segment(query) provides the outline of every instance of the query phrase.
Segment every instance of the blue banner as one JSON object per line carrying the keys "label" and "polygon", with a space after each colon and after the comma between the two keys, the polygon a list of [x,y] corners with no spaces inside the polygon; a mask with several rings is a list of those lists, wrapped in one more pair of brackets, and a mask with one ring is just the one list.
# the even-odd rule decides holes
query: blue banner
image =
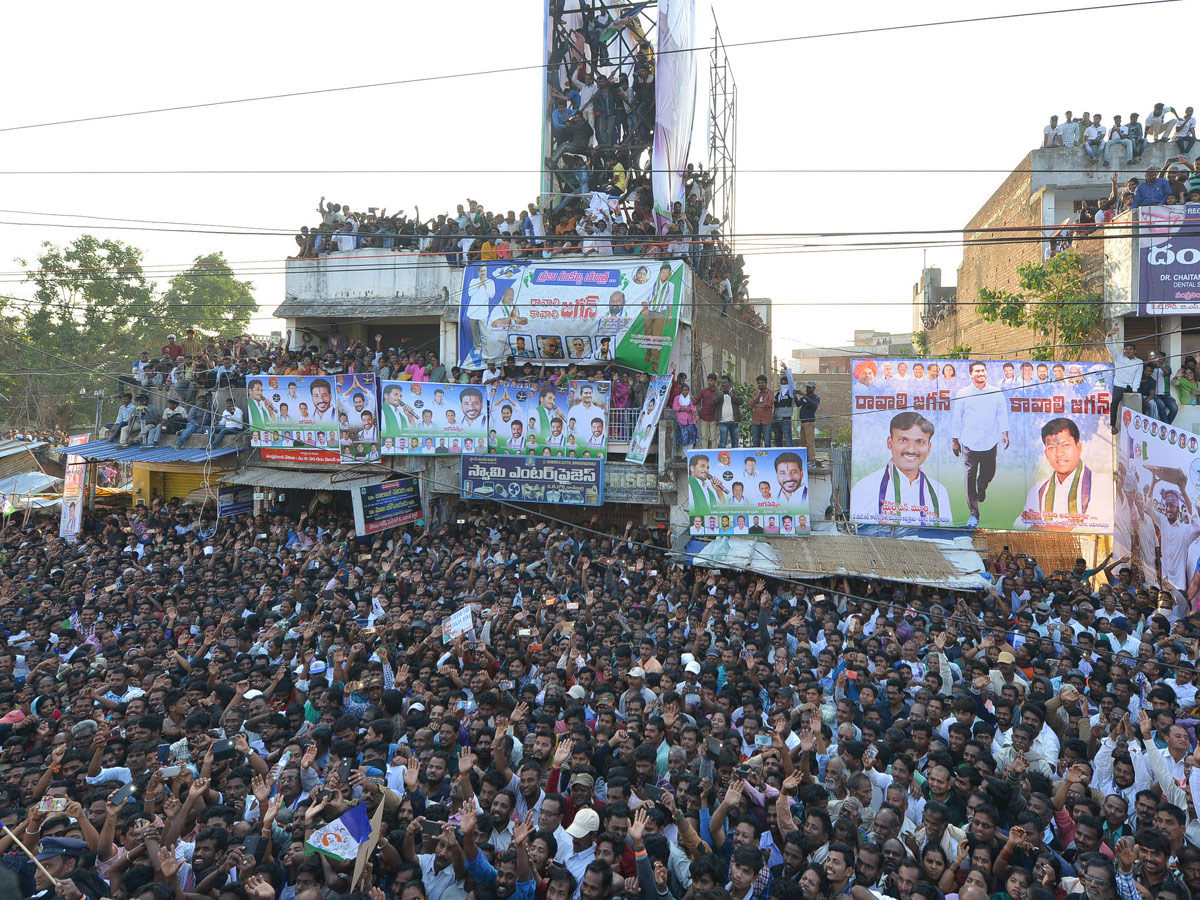
{"label": "blue banner", "polygon": [[401,478],[374,485],[360,487],[351,493],[356,533],[361,536],[372,534],[405,524],[419,521],[422,517],[418,480],[414,478]]}
{"label": "blue banner", "polygon": [[249,486],[240,485],[219,487],[217,491],[217,519],[253,512],[253,502],[254,486]]}
{"label": "blue banner", "polygon": [[461,472],[461,497],[468,499],[494,499],[499,501],[599,506],[603,504],[604,460],[523,456],[463,455]]}

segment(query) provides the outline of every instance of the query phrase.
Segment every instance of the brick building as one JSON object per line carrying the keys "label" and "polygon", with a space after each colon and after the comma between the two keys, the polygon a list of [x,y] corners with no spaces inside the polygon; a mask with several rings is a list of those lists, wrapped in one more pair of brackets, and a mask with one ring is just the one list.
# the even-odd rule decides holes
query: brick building
{"label": "brick building", "polygon": [[[996,189],[965,226],[963,259],[958,269],[955,295],[930,301],[924,277],[914,290],[914,318],[924,328],[929,357],[940,357],[959,346],[969,346],[973,355],[988,357],[1027,356],[1031,348],[1048,340],[1030,329],[986,322],[977,313],[980,288],[1018,290],[1018,267],[1024,263],[1035,263],[1047,258],[1052,233],[1075,220],[1084,201],[1096,202],[1111,195],[1111,177],[1115,172],[1121,185],[1130,177],[1143,178],[1147,167],[1160,167],[1178,151],[1174,143],[1148,144],[1140,163],[1130,168],[1120,149],[1114,153],[1113,168],[1088,161],[1080,147],[1032,150]],[[1105,239],[1075,241],[1075,249],[1084,259],[1086,278],[1111,303],[1110,268],[1106,261]],[[1156,333],[1156,320],[1134,318],[1125,322],[1127,337],[1136,341]],[[1080,350],[1081,359],[1107,359],[1102,344]],[[1108,307],[1104,322],[1134,310]],[[1096,340],[1103,338],[1104,326],[1097,328]]]}

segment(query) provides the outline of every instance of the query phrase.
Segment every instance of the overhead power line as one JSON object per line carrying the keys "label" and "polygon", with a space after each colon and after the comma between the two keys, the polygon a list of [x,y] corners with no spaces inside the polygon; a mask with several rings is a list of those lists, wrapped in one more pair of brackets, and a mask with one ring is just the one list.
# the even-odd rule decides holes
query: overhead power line
{"label": "overhead power line", "polygon": [[[295,91],[88,116],[0,127],[0,132],[11,132],[111,120],[287,99],[325,95],[458,79],[544,70],[548,64],[534,64],[446,74],[421,76],[379,82]],[[972,17],[837,31],[726,43],[724,48],[751,47],[852,36],[899,32],[927,28],[1090,12],[1175,3],[1181,0],[1136,0],[1129,2]],[[662,51],[659,56],[671,53],[711,52],[711,46],[703,46]]]}

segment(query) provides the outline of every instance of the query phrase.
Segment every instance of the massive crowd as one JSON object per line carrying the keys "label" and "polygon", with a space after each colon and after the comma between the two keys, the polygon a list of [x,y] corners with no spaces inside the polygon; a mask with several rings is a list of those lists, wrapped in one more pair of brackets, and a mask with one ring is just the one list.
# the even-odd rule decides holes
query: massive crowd
{"label": "massive crowd", "polygon": [[[55,522],[8,523],[0,535],[0,793],[1,895],[128,900],[452,900],[458,898],[701,900],[941,899],[1188,898],[1200,888],[1195,669],[1200,616],[1167,592],[1132,587],[1123,566],[1044,572],[1035,559],[1005,554],[990,564],[994,587],[979,593],[840,579],[804,585],[677,564],[665,551],[663,532],[630,524],[613,534],[498,509],[472,508],[445,522],[355,539],[351,517],[272,493],[266,514],[215,521],[212,510],[168,501],[86,518],[78,543],[59,540]],[[306,840],[381,815],[360,880],[351,884],[355,860],[306,854]],[[470,609],[470,631],[448,634],[451,613]]]}

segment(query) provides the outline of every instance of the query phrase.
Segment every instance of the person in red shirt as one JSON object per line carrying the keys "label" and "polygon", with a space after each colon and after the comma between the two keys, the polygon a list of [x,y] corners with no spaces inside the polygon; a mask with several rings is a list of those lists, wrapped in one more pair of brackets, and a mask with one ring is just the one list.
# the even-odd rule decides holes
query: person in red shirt
{"label": "person in red shirt", "polygon": [[719,430],[717,420],[718,413],[717,400],[717,376],[711,372],[707,377],[707,385],[698,393],[700,446],[710,449],[717,447]]}
{"label": "person in red shirt", "polygon": [[176,341],[176,336],[170,333],[167,337],[167,343],[163,345],[160,352],[160,356],[168,357],[173,361],[184,353],[184,347]]}
{"label": "person in red shirt", "polygon": [[752,405],[752,447],[770,447],[770,430],[773,418],[775,394],[768,386],[766,375],[761,375],[756,379],[757,389],[751,399]]}

